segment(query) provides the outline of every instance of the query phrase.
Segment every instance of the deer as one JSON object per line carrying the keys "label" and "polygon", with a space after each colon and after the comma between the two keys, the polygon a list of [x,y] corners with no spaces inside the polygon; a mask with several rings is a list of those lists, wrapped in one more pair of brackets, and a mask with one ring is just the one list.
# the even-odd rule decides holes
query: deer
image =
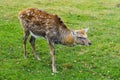
{"label": "deer", "polygon": [[35,42],[36,38],[41,37],[45,38],[48,42],[50,48],[50,52],[52,64],[52,72],[55,73],[57,72],[55,60],[55,53],[56,55],[55,48],[55,44],[59,44],[68,46],[83,45],[88,45],[88,46],[92,44],[90,40],[88,39],[87,34],[88,28],[76,30],[69,29],[61,19],[58,15],[54,14],[47,13],[47,12],[42,10],[38,8],[30,8],[20,11],[19,16],[18,15],[21,24],[23,28],[24,36],[23,43],[24,53],[24,57],[27,58],[26,45],[27,40],[30,34],[30,39],[29,41],[32,47],[33,52],[36,59],[39,60],[40,60],[40,59],[36,51]]}

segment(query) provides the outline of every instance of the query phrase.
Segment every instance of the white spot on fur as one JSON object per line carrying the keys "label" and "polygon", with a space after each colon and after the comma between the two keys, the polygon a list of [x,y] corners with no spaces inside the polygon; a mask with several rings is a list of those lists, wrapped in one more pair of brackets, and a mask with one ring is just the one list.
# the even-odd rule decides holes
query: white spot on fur
{"label": "white spot on fur", "polygon": [[56,32],[54,32],[52,33],[56,35]]}
{"label": "white spot on fur", "polygon": [[28,10],[27,9],[26,13],[30,13],[32,11]]}

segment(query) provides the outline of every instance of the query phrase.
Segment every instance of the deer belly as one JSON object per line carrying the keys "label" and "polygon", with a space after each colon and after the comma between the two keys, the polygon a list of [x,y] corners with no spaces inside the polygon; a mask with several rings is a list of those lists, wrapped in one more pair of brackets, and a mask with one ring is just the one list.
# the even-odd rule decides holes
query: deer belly
{"label": "deer belly", "polygon": [[37,38],[41,36],[39,36],[30,31],[30,33],[33,37]]}

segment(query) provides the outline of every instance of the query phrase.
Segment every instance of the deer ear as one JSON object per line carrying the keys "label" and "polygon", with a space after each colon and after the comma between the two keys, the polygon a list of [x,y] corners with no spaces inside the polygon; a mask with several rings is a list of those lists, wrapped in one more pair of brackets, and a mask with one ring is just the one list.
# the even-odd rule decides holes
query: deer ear
{"label": "deer ear", "polygon": [[87,29],[84,29],[86,33],[88,32],[89,28],[85,28]]}
{"label": "deer ear", "polygon": [[74,31],[72,33],[73,36],[76,36],[77,33]]}

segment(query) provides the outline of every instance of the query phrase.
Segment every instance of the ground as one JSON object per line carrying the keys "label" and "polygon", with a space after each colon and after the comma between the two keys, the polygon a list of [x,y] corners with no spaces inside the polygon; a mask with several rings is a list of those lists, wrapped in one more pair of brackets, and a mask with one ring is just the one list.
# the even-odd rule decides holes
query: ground
{"label": "ground", "polygon": [[[29,0],[31,1],[25,0],[0,0],[0,80],[120,80],[120,1],[118,0]],[[50,13],[59,15],[68,27],[75,30],[76,29],[80,29],[84,28],[89,27],[88,36],[89,38],[92,42],[92,46],[82,46],[68,47],[60,45],[56,45],[56,60],[58,73],[54,74],[52,73],[50,57],[49,51],[50,51],[47,41],[41,38],[37,39],[36,43],[37,51],[42,61],[38,61],[34,59],[34,56],[30,45],[28,41],[27,47],[28,59],[24,59],[23,56],[23,32],[22,28],[18,19],[18,14],[21,10],[32,7],[35,7],[41,9]]]}

